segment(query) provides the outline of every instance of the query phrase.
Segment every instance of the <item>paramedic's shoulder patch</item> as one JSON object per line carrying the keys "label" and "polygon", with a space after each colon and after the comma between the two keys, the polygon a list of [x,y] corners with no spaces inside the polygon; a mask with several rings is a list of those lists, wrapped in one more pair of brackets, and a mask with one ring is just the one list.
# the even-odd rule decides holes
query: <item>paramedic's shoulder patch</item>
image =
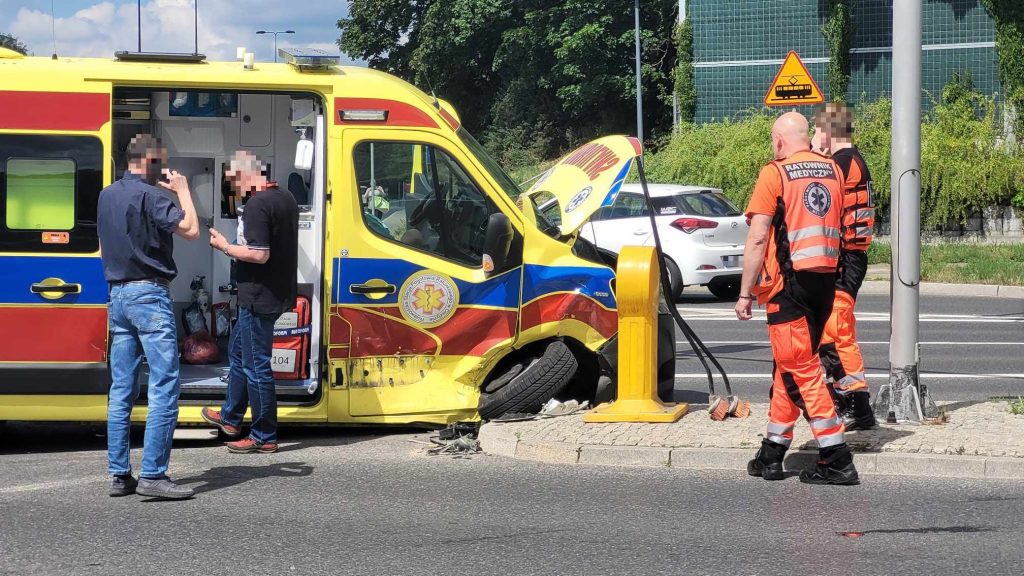
{"label": "paramedic's shoulder patch", "polygon": [[834,179],[836,178],[833,166],[831,162],[808,161],[806,162],[799,162],[783,165],[788,181],[810,178],[825,178]]}

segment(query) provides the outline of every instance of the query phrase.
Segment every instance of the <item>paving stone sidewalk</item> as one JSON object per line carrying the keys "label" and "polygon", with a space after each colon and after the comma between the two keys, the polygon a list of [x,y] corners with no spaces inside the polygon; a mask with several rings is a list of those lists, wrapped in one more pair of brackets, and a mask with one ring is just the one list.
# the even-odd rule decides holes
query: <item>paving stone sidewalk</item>
{"label": "paving stone sidewalk", "polygon": [[[691,404],[689,413],[674,424],[620,423],[584,424],[581,414],[519,422],[485,424],[481,430],[480,439],[485,452],[534,460],[568,463],[592,463],[616,465],[653,465],[727,469],[742,468],[759,445],[766,425],[767,404],[753,404],[751,417],[717,422],[710,420],[704,406]],[[947,414],[948,422],[937,425],[880,425],[876,430],[848,432],[847,441],[856,453],[855,460],[864,472],[962,477],[1024,478],[1024,417],[1011,414],[1004,400],[939,404],[940,410]],[[807,424],[801,421],[797,424],[793,446],[794,461],[812,459],[816,449]]]}

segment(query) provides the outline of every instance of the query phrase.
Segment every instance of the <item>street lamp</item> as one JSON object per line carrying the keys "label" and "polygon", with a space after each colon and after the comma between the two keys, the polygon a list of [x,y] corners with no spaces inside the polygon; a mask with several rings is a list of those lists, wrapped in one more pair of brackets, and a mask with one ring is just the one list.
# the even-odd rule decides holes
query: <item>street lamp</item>
{"label": "street lamp", "polygon": [[274,38],[274,58],[275,64],[278,60],[277,41],[277,34],[292,34],[296,33],[292,30],[278,31],[272,31],[260,30],[255,32],[258,35],[273,34]]}

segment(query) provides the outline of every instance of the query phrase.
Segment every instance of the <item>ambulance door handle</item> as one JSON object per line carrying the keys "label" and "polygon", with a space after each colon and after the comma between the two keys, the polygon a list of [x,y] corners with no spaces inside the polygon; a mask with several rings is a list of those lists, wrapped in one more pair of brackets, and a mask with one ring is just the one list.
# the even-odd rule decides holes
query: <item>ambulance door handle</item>
{"label": "ambulance door handle", "polygon": [[365,295],[392,294],[396,292],[396,286],[389,284],[378,285],[374,284],[353,284],[349,286],[351,293],[356,294]]}
{"label": "ambulance door handle", "polygon": [[58,299],[70,294],[81,294],[81,284],[77,283],[65,283],[61,280],[57,278],[48,278],[37,283],[33,283],[30,287],[30,292],[41,296],[46,299]]}

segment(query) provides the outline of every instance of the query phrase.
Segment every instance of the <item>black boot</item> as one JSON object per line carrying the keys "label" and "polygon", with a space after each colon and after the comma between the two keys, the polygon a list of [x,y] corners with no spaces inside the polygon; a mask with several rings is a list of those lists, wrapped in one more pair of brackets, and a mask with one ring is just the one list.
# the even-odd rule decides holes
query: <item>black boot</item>
{"label": "black boot", "polygon": [[847,430],[868,430],[876,427],[877,425],[870,403],[870,395],[868,391],[857,391],[845,396],[846,403],[845,410],[841,413]]}
{"label": "black boot", "polygon": [[761,447],[753,459],[748,463],[747,470],[749,475],[754,476],[760,476],[766,480],[781,480],[785,478],[783,466],[783,462],[787,447],[765,439],[762,443]]}
{"label": "black boot", "polygon": [[836,446],[819,450],[819,459],[814,469],[804,470],[800,475],[800,482],[811,484],[852,485],[859,484],[859,475],[854,465],[852,455],[847,445],[844,443]]}

